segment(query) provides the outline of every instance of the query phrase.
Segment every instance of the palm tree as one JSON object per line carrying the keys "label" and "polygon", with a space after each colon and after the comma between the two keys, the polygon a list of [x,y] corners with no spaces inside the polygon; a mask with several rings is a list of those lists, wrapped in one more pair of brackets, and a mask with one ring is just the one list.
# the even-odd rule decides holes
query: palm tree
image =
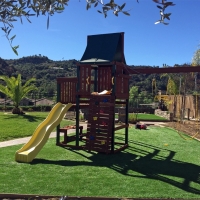
{"label": "palm tree", "polygon": [[21,114],[21,112],[19,106],[19,105],[21,101],[30,91],[37,90],[37,87],[31,83],[35,81],[37,79],[33,78],[29,79],[24,85],[22,85],[21,74],[18,74],[17,78],[13,77],[4,76],[0,76],[0,80],[2,80],[7,84],[5,85],[0,84],[0,92],[1,92],[7,96],[12,100],[14,104],[14,108],[12,112],[14,114]]}

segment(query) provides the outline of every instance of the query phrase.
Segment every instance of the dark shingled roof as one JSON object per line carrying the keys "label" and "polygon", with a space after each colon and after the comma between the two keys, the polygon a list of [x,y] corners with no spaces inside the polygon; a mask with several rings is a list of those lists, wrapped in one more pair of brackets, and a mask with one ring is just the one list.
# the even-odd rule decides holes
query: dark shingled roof
{"label": "dark shingled roof", "polygon": [[90,35],[87,39],[87,46],[83,55],[80,61],[80,63],[91,64],[100,64],[114,62],[112,61],[122,62],[126,64],[124,56],[124,33],[110,33],[110,34]]}

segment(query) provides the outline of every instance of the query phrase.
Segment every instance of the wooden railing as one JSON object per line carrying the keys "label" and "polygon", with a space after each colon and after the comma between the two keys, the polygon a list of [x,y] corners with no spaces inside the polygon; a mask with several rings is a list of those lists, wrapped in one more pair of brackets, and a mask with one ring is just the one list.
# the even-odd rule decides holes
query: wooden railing
{"label": "wooden railing", "polygon": [[76,88],[78,80],[76,77],[70,78],[63,77],[61,78],[57,78],[57,82],[59,90],[57,91],[61,94],[58,94],[60,98],[59,99],[60,102],[65,104],[68,103],[75,103],[76,101]]}

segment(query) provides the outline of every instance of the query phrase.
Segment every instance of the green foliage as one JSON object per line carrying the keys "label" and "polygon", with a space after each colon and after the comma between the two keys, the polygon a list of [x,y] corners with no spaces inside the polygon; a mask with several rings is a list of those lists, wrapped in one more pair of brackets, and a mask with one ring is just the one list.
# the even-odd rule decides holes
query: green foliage
{"label": "green foliage", "polygon": [[0,76],[0,80],[3,80],[6,84],[7,85],[0,84],[0,92],[1,92],[11,99],[13,101],[15,108],[18,108],[19,104],[24,97],[30,92],[38,89],[31,83],[36,81],[34,80],[36,79],[32,78],[26,81],[24,85],[22,85],[21,74],[18,74],[17,78],[14,77]]}
{"label": "green foliage", "polygon": [[[24,82],[28,80],[34,76],[37,80],[35,84],[38,89],[37,92],[33,92],[29,94],[29,98],[38,99],[44,97],[51,97],[56,96],[57,86],[56,77],[76,77],[76,60],[72,59],[73,60],[66,60],[54,61],[45,56],[40,55],[36,55],[14,59],[6,60],[0,59],[0,75],[12,76],[16,76],[19,72],[22,76],[22,81]],[[130,90],[134,86],[138,88],[138,98],[133,97],[129,100],[135,100],[131,103],[135,106],[137,105],[137,98],[139,99],[138,103],[146,103],[151,102],[151,100],[147,100],[152,98],[152,80],[156,78],[156,86],[157,90],[161,90],[163,94],[167,89],[168,76],[164,76],[161,78],[159,74],[139,74],[135,75],[131,75],[130,84]],[[186,82],[187,92],[192,93],[194,89],[194,77],[190,74],[188,74]],[[170,74],[173,75],[173,79],[179,87],[179,78],[178,74]],[[158,66],[131,66],[136,69],[144,67],[153,68],[158,68]],[[199,90],[200,88],[200,74],[197,77],[197,84]],[[141,99],[147,94],[148,98],[147,96],[145,100]],[[0,95],[1,97],[5,97],[1,94]],[[147,92],[141,92],[145,90]]]}
{"label": "green foliage", "polygon": [[130,113],[128,116],[128,121],[131,123],[136,123],[137,121],[137,115],[139,114],[134,113]]}
{"label": "green foliage", "polygon": [[136,99],[138,96],[138,87],[137,86],[133,86],[130,88],[129,95],[129,104],[131,105],[135,105],[136,103]]}
{"label": "green foliage", "polygon": [[199,66],[200,64],[200,49],[199,49],[197,50],[196,50],[193,56],[192,61],[192,65],[195,66]]}
{"label": "green foliage", "polygon": [[22,24],[22,17],[26,18],[28,22],[31,22],[29,18],[35,15],[39,16],[40,14],[43,15],[47,15],[47,29],[49,26],[49,16],[54,15],[54,13],[59,13],[63,11],[69,0],[61,0],[63,1],[57,0],[53,1],[45,0],[41,1],[29,0],[20,0],[12,1],[8,0],[4,0],[0,2],[0,22],[4,25],[1,28],[5,35],[13,51],[17,56],[18,54],[17,50],[19,46],[13,46],[12,44],[13,40],[16,36],[17,35],[10,36],[11,32],[14,27],[13,22],[16,22],[19,18]]}
{"label": "green foliage", "polygon": [[151,91],[144,91],[138,92],[138,88],[137,86],[133,86],[130,88],[129,95],[129,105],[132,107],[138,107],[140,103],[141,104],[149,104],[153,102],[153,98],[151,93],[149,92]]}
{"label": "green foliage", "polygon": [[178,87],[176,81],[175,83],[174,75],[172,74],[164,74],[160,77],[168,77],[167,85],[167,89],[166,94],[170,95],[174,95],[178,94]]}
{"label": "green foliage", "polygon": [[[36,106],[20,106],[20,107],[24,112],[29,111],[42,111],[49,112],[52,108],[52,106],[48,105],[40,105]],[[13,106],[5,105],[7,106],[1,105],[0,106],[0,110],[3,110],[9,112],[13,109]]]}
{"label": "green foliage", "polygon": [[[2,62],[2,67],[1,66],[1,59],[0,62],[0,72],[2,68],[3,75],[9,75],[16,76],[18,72],[22,75],[22,79],[24,83],[26,81],[33,77],[34,77],[38,80],[34,83],[38,89],[36,93],[34,92],[33,92],[29,94],[29,98],[33,98],[31,99],[38,98],[36,99],[41,98],[45,96],[48,97],[52,97],[56,94],[57,88],[57,84],[56,79],[57,77],[61,77],[76,76],[76,65],[75,67],[76,60],[68,60],[56,61],[50,60],[48,57],[39,55],[30,56],[26,57],[23,57],[19,59],[9,60],[3,61],[6,63],[4,65]],[[14,66],[12,71],[11,72],[12,66]],[[3,67],[4,66],[6,66],[6,69]]]}

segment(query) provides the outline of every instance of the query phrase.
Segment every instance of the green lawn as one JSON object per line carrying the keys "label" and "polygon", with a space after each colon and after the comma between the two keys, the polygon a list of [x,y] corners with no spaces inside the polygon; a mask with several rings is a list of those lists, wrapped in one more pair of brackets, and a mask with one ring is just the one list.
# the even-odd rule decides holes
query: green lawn
{"label": "green lawn", "polygon": [[[10,113],[5,114],[4,112],[0,112],[0,141],[4,141],[12,139],[30,136],[32,135],[34,131],[41,122],[46,118],[49,113],[50,112],[31,112],[27,113],[24,115],[14,115]],[[64,120],[61,122],[61,126],[63,126],[74,123],[75,122]]]}
{"label": "green lawn", "polygon": [[[0,142],[3,141],[30,136],[32,135],[34,131],[41,122],[46,118],[49,113],[50,112],[31,112],[27,113],[24,115],[14,115],[10,113],[5,114],[4,112],[0,112]],[[164,119],[160,117],[152,114],[138,114],[137,120],[155,120],[159,121]],[[61,127],[71,124],[74,124],[75,122],[67,120],[63,120],[61,123]],[[135,115],[131,114],[129,116],[135,117]],[[118,118],[118,115],[115,117]]]}
{"label": "green lawn", "polygon": [[139,113],[137,114],[129,114],[129,117],[136,117],[137,115],[137,120],[143,121],[142,120],[144,121],[147,120],[151,120],[164,121],[162,120],[167,121],[165,118],[158,116],[157,116],[153,114],[149,114]]}
{"label": "green lawn", "polygon": [[[0,193],[17,193],[46,195],[89,196],[123,197],[148,198],[198,198],[200,194],[200,164],[199,149],[200,143],[195,140],[183,140],[173,129],[149,126],[147,130],[140,130],[133,128],[129,128],[129,148],[120,153],[112,155],[108,155],[71,150],[66,149],[55,146],[55,139],[50,139],[32,163],[28,164],[22,163],[18,163],[14,161],[14,154],[22,145],[0,148],[0,166],[1,170],[0,177]],[[123,136],[119,133],[116,140],[123,140]]]}
{"label": "green lawn", "polygon": [[[129,120],[133,119],[135,120],[137,116],[137,120],[140,121],[142,121],[149,120],[147,121],[151,120],[156,121],[154,120],[159,121],[166,121],[168,120],[162,117],[158,116],[157,116],[153,114],[149,114],[139,113],[138,114],[134,113],[129,113]],[[118,119],[118,114],[115,114],[115,118]]]}

